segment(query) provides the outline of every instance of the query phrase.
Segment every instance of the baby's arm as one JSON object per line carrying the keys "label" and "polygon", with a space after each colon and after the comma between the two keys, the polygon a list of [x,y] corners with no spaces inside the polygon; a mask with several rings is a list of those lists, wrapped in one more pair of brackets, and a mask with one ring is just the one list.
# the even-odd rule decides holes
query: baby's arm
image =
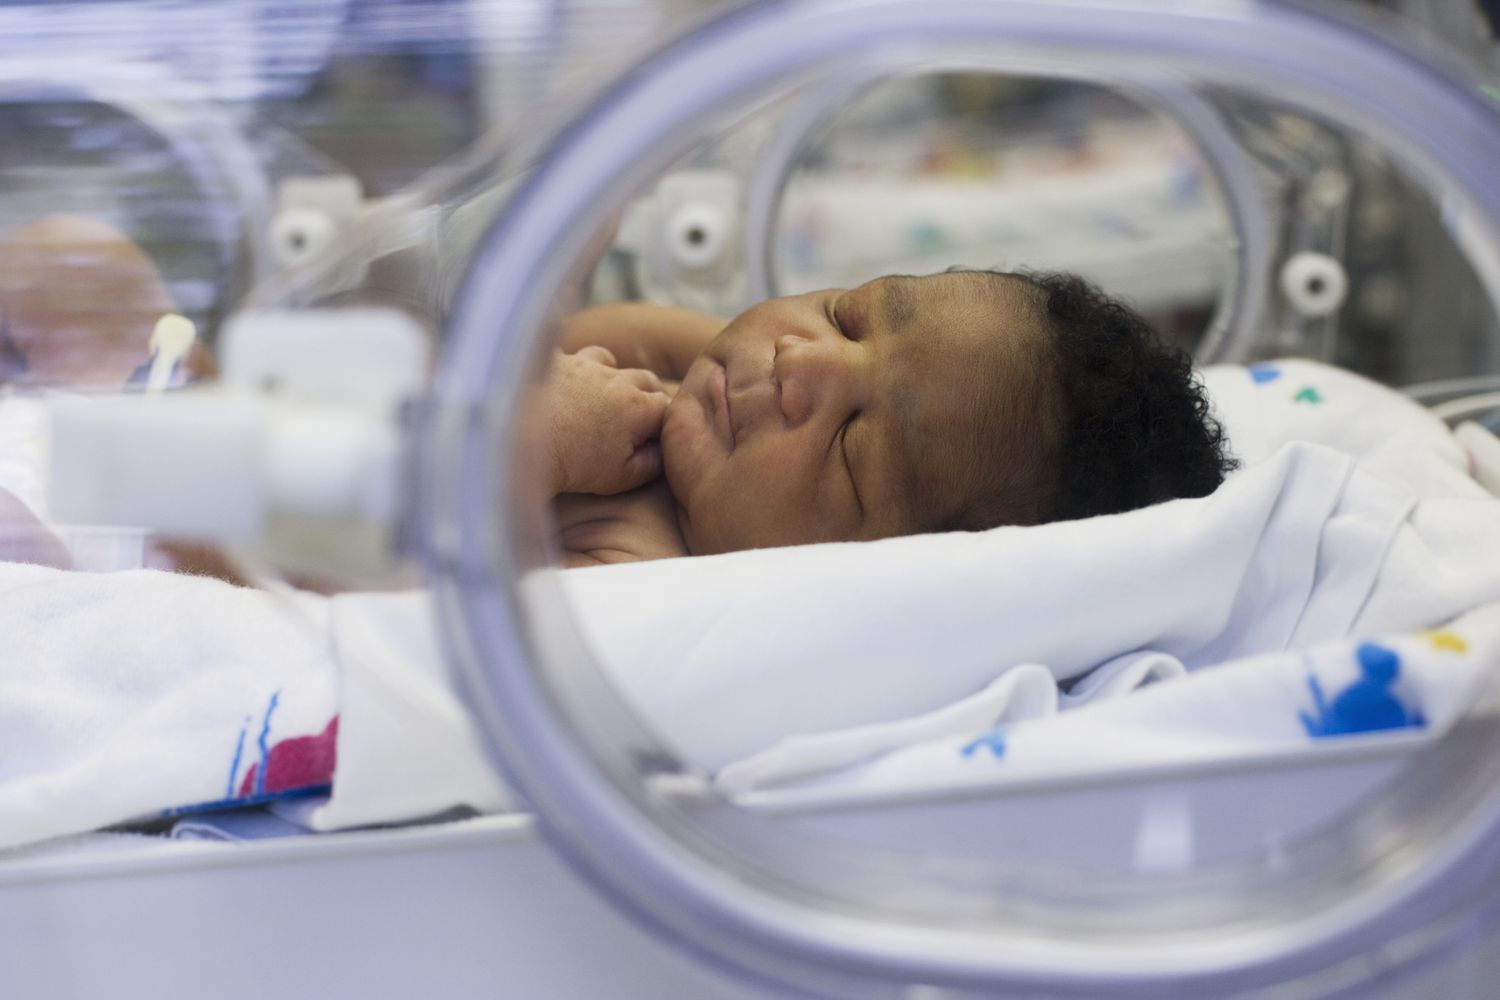
{"label": "baby's arm", "polygon": [[590,346],[606,347],[623,367],[646,369],[665,379],[680,380],[694,359],[724,327],[724,320],[686,309],[635,302],[625,302],[593,307],[580,311],[567,321],[562,332],[562,350],[572,352]]}

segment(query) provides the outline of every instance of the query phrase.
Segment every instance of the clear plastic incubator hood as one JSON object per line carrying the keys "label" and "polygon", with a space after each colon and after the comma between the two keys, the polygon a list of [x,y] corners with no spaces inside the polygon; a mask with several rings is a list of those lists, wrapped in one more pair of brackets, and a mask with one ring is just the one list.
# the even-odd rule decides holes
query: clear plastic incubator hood
{"label": "clear plastic incubator hood", "polygon": [[[212,972],[230,995],[410,995],[829,997],[1487,995],[1500,891],[1500,183],[1500,88],[1480,61],[1375,5],[1081,0],[798,0],[701,11],[673,4],[387,3],[185,9],[159,2],[0,7],[0,202],[0,488],[16,666],[0,669],[0,979],[12,995],[82,995]],[[1217,484],[1085,514],[928,523],[892,511],[937,508],[978,465],[1067,426],[1097,383],[1061,374],[1069,282],[1076,273],[1110,298],[1074,334],[1101,344],[1149,322],[1236,462]],[[1058,481],[1103,484],[1115,469],[1177,460],[1153,416],[1126,458],[1043,448]],[[916,475],[898,500],[885,490],[887,401]],[[1118,377],[1116,412],[1153,412],[1158,376],[1137,367]],[[789,444],[747,475],[760,435],[762,390]],[[825,405],[859,396],[804,462]],[[147,908],[169,933],[145,937],[120,916]],[[973,426],[1001,443],[965,452]]]}

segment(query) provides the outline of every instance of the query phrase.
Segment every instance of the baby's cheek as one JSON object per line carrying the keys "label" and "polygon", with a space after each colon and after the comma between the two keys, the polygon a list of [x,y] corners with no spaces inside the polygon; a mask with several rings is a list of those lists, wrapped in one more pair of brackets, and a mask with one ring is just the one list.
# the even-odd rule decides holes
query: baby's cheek
{"label": "baby's cheek", "polygon": [[669,460],[668,456],[674,452],[680,453],[684,438],[683,414],[680,407],[674,404],[668,406],[665,412],[660,433],[660,440],[662,445],[664,460]]}

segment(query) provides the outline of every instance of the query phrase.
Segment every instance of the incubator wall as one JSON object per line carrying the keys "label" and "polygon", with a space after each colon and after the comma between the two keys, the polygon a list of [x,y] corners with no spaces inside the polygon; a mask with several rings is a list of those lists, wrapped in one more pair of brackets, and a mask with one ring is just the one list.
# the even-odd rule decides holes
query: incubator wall
{"label": "incubator wall", "polygon": [[[7,849],[104,827],[159,839],[269,832],[275,844],[405,836],[436,853],[499,813],[508,839],[542,836],[593,889],[737,990],[843,996],[1334,994],[1398,972],[1485,928],[1495,902],[1496,501],[1500,418],[1500,209],[1488,180],[1500,126],[1488,68],[1366,5],[909,2],[702,5],[683,2],[183,4],[146,1],[1,8],[0,179],[0,479],[4,550],[18,598],[7,615],[25,662],[0,689],[22,763],[0,765]],[[837,326],[837,290],[880,289],[883,275],[1074,271],[1139,312],[1191,361],[1239,466],[1215,492],[1081,520],[961,532],[797,537],[816,544],[694,548],[670,453],[642,480],[577,490],[557,486],[556,374],[594,330],[690,328],[697,350],[633,384],[652,398],[702,391],[705,420],[737,447],[731,364],[709,335],[764,300],[804,295]],[[683,557],[571,569],[572,539],[620,514],[571,515],[563,492],[664,502]],[[56,717],[40,709],[56,677],[90,697]],[[0,890],[41,878],[24,852],[0,861]],[[606,368],[644,369],[655,356],[616,348]],[[706,356],[723,372],[722,410],[699,368]]]}
{"label": "incubator wall", "polygon": [[[1325,799],[1322,807],[1243,829],[1244,841],[1211,824],[1212,808],[1176,787],[1156,799],[1137,770],[1132,787],[1144,811],[1116,827],[1120,812],[1085,807],[1083,821],[1070,825],[1039,807],[1030,815],[986,811],[972,799],[950,811],[861,828],[855,822],[795,820],[762,824],[742,808],[751,802],[768,811],[826,801],[829,795],[872,808],[881,796],[863,782],[870,779],[888,795],[897,788],[912,792],[943,767],[999,758],[1021,760],[1027,729],[1003,713],[1025,701],[1020,674],[1007,677],[1007,690],[985,689],[995,700],[986,706],[924,701],[925,712],[895,721],[870,705],[880,699],[862,683],[885,693],[911,680],[897,669],[885,671],[880,653],[890,653],[893,664],[921,662],[928,649],[972,649],[977,662],[988,654],[1010,663],[1025,661],[1030,647],[1025,639],[999,653],[994,645],[1019,634],[1015,623],[977,648],[965,624],[986,616],[1006,620],[987,600],[1056,635],[1059,604],[1033,608],[1024,598],[1038,590],[1049,593],[1065,542],[1059,530],[1056,549],[987,552],[1001,579],[968,574],[977,550],[961,541],[906,561],[907,548],[892,545],[876,554],[855,553],[839,570],[789,552],[744,562],[740,581],[718,579],[711,569],[663,565],[652,577],[663,586],[676,585],[672,610],[686,622],[681,640],[665,632],[669,623],[658,617],[650,651],[632,660],[628,635],[646,648],[604,573],[562,581],[556,591],[541,577],[511,592],[528,609],[524,624],[507,621],[495,593],[455,587],[452,606],[469,621],[487,666],[474,668],[493,685],[487,704],[505,704],[494,724],[508,761],[524,760],[520,781],[544,813],[568,814],[590,831],[607,826],[621,832],[621,838],[564,837],[595,877],[635,899],[653,918],[719,954],[734,953],[743,965],[765,969],[790,956],[774,927],[815,911],[818,931],[796,933],[804,957],[816,953],[852,977],[863,971],[878,977],[899,963],[909,976],[937,976],[941,964],[945,986],[971,985],[1004,964],[1013,983],[1056,985],[1083,965],[1118,989],[1128,977],[1121,963],[1125,944],[1106,930],[1126,925],[1138,931],[1129,948],[1178,948],[1188,930],[1223,936],[1217,958],[1233,965],[1267,942],[1263,939],[1230,959],[1229,928],[1266,927],[1276,883],[1307,902],[1337,882],[1345,893],[1344,865],[1378,864],[1398,823],[1390,812],[1367,827],[1349,817],[1376,815],[1402,799],[1396,772],[1417,783],[1424,766],[1415,757],[1367,785],[1348,777],[1315,783],[1327,794],[1351,794]],[[1291,354],[1331,360],[1340,356],[1373,371],[1384,363],[1378,336],[1341,328],[1339,311],[1349,290],[1366,286],[1343,265],[1352,199],[1366,176],[1375,195],[1382,180],[1399,190],[1432,189],[1448,228],[1479,264],[1466,278],[1480,298],[1485,252],[1467,236],[1454,213],[1456,186],[1428,185],[1419,157],[1372,118],[1341,119],[1332,103],[1295,100],[1296,85],[1250,89],[1232,71],[1218,76],[1196,61],[1194,71],[1214,80],[1155,73],[1131,74],[1139,65],[1122,56],[1116,86],[1141,106],[1151,106],[1192,137],[1225,219],[1206,233],[1229,233],[1237,252],[1196,346],[1204,360],[1262,361]],[[739,104],[721,90],[700,98],[699,111],[712,107],[722,130],[735,115],[766,133],[761,154],[774,163],[796,163],[796,143],[805,139],[878,76],[998,72],[1097,84],[1102,53],[1079,43],[1090,59],[1060,60],[1039,41],[1037,51],[977,54],[975,41],[956,41],[969,8],[951,11],[949,44],[925,54],[871,55],[873,64],[839,73],[828,65],[794,110],[782,112],[782,126],[760,124],[767,104],[795,105],[799,102],[766,82]],[[557,248],[579,253],[599,222],[569,215],[558,192],[539,179],[513,215],[502,221],[476,266],[498,286],[470,285],[458,300],[454,329],[461,331],[540,281],[557,288],[562,265],[547,264],[509,282],[499,276],[520,262],[508,240],[554,234]],[[733,730],[757,710],[749,696],[718,712],[693,689],[717,670],[746,684],[770,680],[767,664],[785,659],[819,710],[778,702],[778,717],[791,736],[756,758],[740,759]],[[1393,682],[1385,646],[1354,649],[1354,687],[1326,697],[1314,660],[1296,657],[1283,663],[1291,689],[1314,700],[1311,711],[1284,716],[1299,739],[1361,726],[1339,717],[1355,701],[1370,696],[1411,724],[1417,717],[1376,691]],[[617,205],[650,181],[651,165],[679,163],[690,129],[668,114],[631,149],[640,159],[609,180],[595,175],[588,197]],[[691,250],[714,243],[713,188],[701,178],[704,210],[696,215],[681,205],[685,184],[660,184],[658,208],[645,219],[684,219],[682,271],[702,279],[694,293],[737,295],[732,282],[717,284]],[[1281,362],[1240,369],[1242,385],[1273,386],[1266,395],[1298,412],[1331,413],[1317,409],[1338,392],[1312,376],[1319,369]],[[455,579],[486,565],[526,565],[527,552],[484,533],[482,503],[469,507],[457,491],[445,493],[448,508],[471,525],[466,558],[456,547],[447,550],[459,566]],[[1106,557],[1094,550],[1091,561],[1057,572],[1084,608],[1115,602],[1114,610],[1087,616],[1081,630],[1098,637],[1107,622],[1134,618],[1122,608],[1119,588],[1097,599],[1078,579],[1113,580]],[[1001,724],[924,756],[890,757],[888,739],[901,744],[916,732],[937,733],[966,710]],[[680,50],[662,57],[663,78],[646,77],[615,93],[611,110],[629,106],[645,119],[641,96],[708,54]],[[554,167],[579,185],[589,176],[583,165],[611,121],[604,110],[597,111],[598,133],[582,132]],[[486,364],[492,377],[507,378],[496,356],[478,348],[466,356],[465,375],[449,368],[446,388],[464,399],[480,385],[472,373]],[[776,270],[788,261],[752,238],[746,251],[750,286],[784,279]],[[534,674],[494,666],[501,661],[516,662],[510,627],[521,629],[528,647],[548,650],[551,665]],[[1169,581],[1201,578],[1180,566],[1143,572],[1157,589],[1157,606],[1186,607]],[[1096,233],[1059,213],[1045,237],[1081,246],[1101,243]],[[1177,970],[1178,982],[1192,981],[1202,990],[1239,982],[1240,968]],[[590,685],[572,667],[594,649],[614,682],[614,696]],[[937,961],[936,925],[952,930],[961,923],[969,933],[963,963],[950,951]],[[1377,405],[1372,397],[1348,412],[1352,420],[1386,441],[1406,434],[1393,428],[1375,431]],[[995,32],[1039,23],[1078,40],[1033,7],[1011,19],[996,13]],[[585,643],[543,608],[566,596],[585,625]],[[1097,948],[1072,963],[1048,952],[1050,944],[1076,934]],[[1325,923],[1300,938],[1304,958],[1350,927],[1339,917],[1340,932]],[[1471,361],[1487,353],[1480,344],[1494,317],[1488,316],[1459,336]],[[872,251],[868,274],[898,269],[911,251],[885,245],[886,259]],[[664,662],[652,693],[644,694],[622,679],[647,670],[645,660]],[[750,181],[751,204],[779,205],[782,179],[763,186]],[[859,634],[820,627],[824,616],[864,615]],[[680,922],[681,911],[697,907],[712,909],[725,919],[710,926]],[[708,788],[760,792],[720,810]],[[540,323],[539,305],[525,300],[506,313],[529,326]],[[1176,534],[1141,524],[1140,534],[1155,540],[1153,556],[1160,556]],[[1314,597],[1294,631],[1314,624],[1328,609]],[[1231,549],[1225,536],[1201,556],[1223,567]],[[1273,569],[1245,569],[1239,583],[1266,573],[1284,584],[1289,575],[1285,564]],[[1279,629],[1268,607],[1260,606],[1249,615],[1257,628]],[[855,168],[828,186],[846,194],[862,180]],[[1132,753],[1123,737],[1114,749],[1098,751],[1115,765]],[[1038,658],[1054,673],[1065,653],[1054,645]],[[1143,670],[1138,640],[1123,639],[1117,652],[1138,654],[1132,665]],[[860,251],[873,250],[871,231],[863,229],[850,241]],[[928,259],[927,264],[956,263],[982,243],[972,240],[947,261]],[[709,168],[738,157],[710,151],[699,153]],[[1319,904],[1309,902],[1304,930],[1320,924]],[[943,592],[943,580],[970,583],[968,594]],[[1329,563],[1307,568],[1316,592]],[[648,261],[642,272],[660,287],[663,270]],[[893,217],[905,219],[898,195],[884,200]],[[572,736],[553,741],[551,721],[560,721]],[[892,592],[874,582],[888,577],[907,585]],[[1304,543],[1273,543],[1271,549],[1286,554]],[[972,675],[956,687],[973,693],[980,685]],[[1370,214],[1393,210],[1375,199]],[[1482,730],[1483,711],[1466,717]],[[1163,47],[1142,42],[1157,60]],[[853,850],[855,841],[876,848],[868,853]],[[814,155],[810,173],[828,166]],[[1172,755],[1177,764],[1206,757]],[[1312,547],[1347,566],[1320,543]],[[481,478],[469,478],[471,489],[484,490]],[[956,609],[974,604],[973,620]],[[822,839],[831,827],[839,833],[832,843]],[[1226,411],[1231,389],[1217,397]],[[972,841],[954,829],[975,829]],[[963,778],[946,790],[971,787]],[[1414,198],[1410,210],[1422,212],[1422,200]],[[924,877],[904,878],[920,865]],[[1069,753],[1078,753],[1082,744],[1069,741]],[[1453,453],[1455,471],[1466,462]],[[745,943],[748,933],[765,948]],[[650,815],[650,830],[636,818]],[[1149,992],[1146,979],[1131,984]],[[814,714],[818,724],[798,723]],[[1162,734],[1145,737],[1157,746]],[[1084,884],[1107,887],[1090,893]],[[791,959],[803,976],[809,969]]]}

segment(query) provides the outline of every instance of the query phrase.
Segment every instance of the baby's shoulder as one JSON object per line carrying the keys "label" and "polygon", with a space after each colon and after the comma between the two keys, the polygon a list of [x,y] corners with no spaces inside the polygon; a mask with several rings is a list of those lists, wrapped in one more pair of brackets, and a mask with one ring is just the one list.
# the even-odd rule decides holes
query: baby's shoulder
{"label": "baby's shoulder", "polygon": [[675,504],[662,479],[626,493],[609,496],[566,494],[557,497],[554,507],[558,522],[559,540],[566,566],[572,567],[686,556],[688,552],[677,523]]}

